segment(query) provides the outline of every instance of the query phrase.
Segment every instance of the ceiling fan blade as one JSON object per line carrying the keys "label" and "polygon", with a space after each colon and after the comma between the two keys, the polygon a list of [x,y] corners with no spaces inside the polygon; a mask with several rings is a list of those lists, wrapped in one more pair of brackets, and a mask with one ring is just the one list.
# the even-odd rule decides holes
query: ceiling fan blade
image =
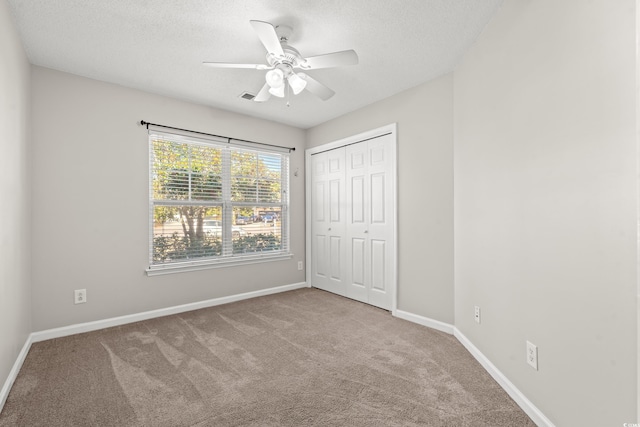
{"label": "ceiling fan blade", "polygon": [[277,57],[283,57],[284,53],[278,36],[273,25],[269,23],[261,21],[251,20],[250,22],[257,34],[260,40],[265,47],[268,52],[273,55]]}
{"label": "ceiling fan blade", "polygon": [[209,62],[203,62],[203,65],[210,67],[217,68],[235,68],[250,69],[265,70],[274,68],[270,66],[265,64],[257,64],[235,63],[231,63]]}
{"label": "ceiling fan blade", "polygon": [[308,75],[301,72],[296,74],[307,82],[305,89],[307,90],[320,98],[325,101],[332,97],[335,93],[335,92],[323,84],[314,79]]}
{"label": "ceiling fan blade", "polygon": [[253,101],[256,102],[262,102],[267,101],[270,97],[271,95],[269,91],[270,87],[267,83],[262,88],[254,98]]}
{"label": "ceiling fan blade", "polygon": [[346,50],[343,51],[320,55],[306,58],[305,60],[299,67],[306,70],[311,69],[316,69],[343,66],[354,65],[358,64],[358,54],[353,50]]}

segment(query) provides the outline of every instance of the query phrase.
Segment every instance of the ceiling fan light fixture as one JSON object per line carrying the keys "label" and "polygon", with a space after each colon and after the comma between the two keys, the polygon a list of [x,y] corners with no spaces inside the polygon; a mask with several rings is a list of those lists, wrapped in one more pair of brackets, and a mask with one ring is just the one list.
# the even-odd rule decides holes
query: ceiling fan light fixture
{"label": "ceiling fan light fixture", "polygon": [[285,92],[285,86],[283,83],[281,86],[277,87],[271,87],[268,92],[277,97],[284,98]]}
{"label": "ceiling fan light fixture", "polygon": [[298,95],[302,90],[304,90],[307,84],[306,80],[305,80],[294,73],[292,73],[292,74],[288,76],[287,80],[290,86],[293,91],[294,95]]}
{"label": "ceiling fan light fixture", "polygon": [[304,71],[317,69],[355,65],[359,62],[358,56],[354,50],[346,50],[307,57],[303,57],[298,50],[288,44],[292,31],[291,27],[284,25],[276,27],[265,21],[251,20],[250,23],[267,52],[266,57],[266,64],[212,62],[206,62],[202,64],[216,68],[234,68],[264,70],[265,83],[260,91],[254,98],[254,102],[263,102],[269,99],[271,95],[282,98],[289,97],[292,91],[295,96],[305,90],[325,101],[335,95],[334,91],[305,73]]}
{"label": "ceiling fan light fixture", "polygon": [[265,78],[268,85],[273,89],[284,87],[284,74],[282,70],[276,68],[267,72]]}

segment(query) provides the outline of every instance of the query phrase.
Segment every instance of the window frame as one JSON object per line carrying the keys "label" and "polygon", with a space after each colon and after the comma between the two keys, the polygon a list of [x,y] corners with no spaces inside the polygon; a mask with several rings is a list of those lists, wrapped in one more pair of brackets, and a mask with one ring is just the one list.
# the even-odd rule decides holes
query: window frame
{"label": "window frame", "polygon": [[[265,148],[259,144],[242,141],[237,142],[220,138],[195,136],[154,129],[149,129],[148,137],[149,151],[149,218],[148,267],[145,272],[149,276],[224,267],[261,263],[289,259],[293,256],[290,249],[290,198],[290,160],[289,149],[274,147]],[[221,175],[222,193],[222,200],[206,200],[154,199],[154,141],[159,139],[178,144],[187,144],[191,146],[206,146],[220,149],[222,154],[222,171]],[[222,255],[204,257],[166,262],[154,262],[154,209],[158,206],[189,206],[199,206],[220,207],[221,213]],[[281,196],[279,202],[270,202],[258,201],[258,195],[255,201],[234,201],[231,189],[233,178],[231,158],[233,151],[280,157],[280,188]],[[280,249],[261,252],[241,253],[233,253],[233,230],[234,208],[272,208],[280,211]],[[189,198],[193,194],[189,188]],[[194,172],[189,170],[190,176]]]}

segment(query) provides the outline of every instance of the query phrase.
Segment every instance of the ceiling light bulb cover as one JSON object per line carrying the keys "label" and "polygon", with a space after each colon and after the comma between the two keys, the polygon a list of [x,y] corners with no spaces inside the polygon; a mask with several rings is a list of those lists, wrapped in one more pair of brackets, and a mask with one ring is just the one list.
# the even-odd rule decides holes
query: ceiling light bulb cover
{"label": "ceiling light bulb cover", "polygon": [[282,98],[284,98],[285,86],[284,84],[278,87],[271,87],[268,92],[275,96]]}
{"label": "ceiling light bulb cover", "polygon": [[284,74],[281,70],[276,68],[267,72],[265,78],[268,85],[272,88],[278,88],[284,86]]}
{"label": "ceiling light bulb cover", "polygon": [[306,80],[303,79],[294,73],[292,73],[287,79],[288,82],[295,95],[299,94],[302,90],[304,90],[307,84]]}

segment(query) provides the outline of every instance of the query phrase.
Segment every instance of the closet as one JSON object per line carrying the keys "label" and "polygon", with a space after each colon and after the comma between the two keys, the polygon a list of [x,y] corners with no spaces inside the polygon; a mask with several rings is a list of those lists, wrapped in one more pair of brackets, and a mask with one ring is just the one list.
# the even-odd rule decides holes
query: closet
{"label": "closet", "polygon": [[390,129],[381,128],[374,136],[362,135],[307,151],[308,179],[308,215],[310,263],[308,278],[312,286],[389,310],[394,309],[396,282],[396,260],[395,223],[396,208],[395,185],[395,126]]}

